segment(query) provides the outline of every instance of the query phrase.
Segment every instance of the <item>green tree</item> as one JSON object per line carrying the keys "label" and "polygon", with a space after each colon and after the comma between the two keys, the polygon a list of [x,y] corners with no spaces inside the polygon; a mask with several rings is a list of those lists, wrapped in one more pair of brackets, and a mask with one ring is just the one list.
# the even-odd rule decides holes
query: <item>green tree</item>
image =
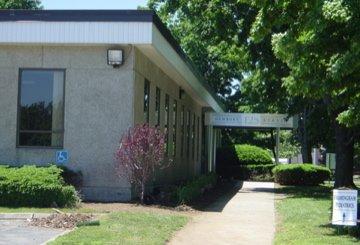
{"label": "green tree", "polygon": [[[155,9],[161,18],[169,27],[184,50],[199,69],[211,86],[223,99],[229,110],[236,111],[240,109],[239,105],[252,101],[248,105],[252,107],[253,111],[262,112],[286,112],[287,96],[281,96],[287,91],[281,87],[281,77],[287,74],[288,70],[287,66],[273,55],[271,47],[271,35],[264,41],[256,43],[249,40],[251,24],[255,19],[257,13],[256,9],[247,4],[238,4],[236,0],[226,0],[222,1],[212,0],[183,1],[179,0],[149,0],[149,7]],[[247,93],[246,100],[241,96],[239,82],[242,88],[242,93]]]}
{"label": "green tree", "polygon": [[41,8],[41,1],[39,0],[0,0],[0,9],[37,9]]}
{"label": "green tree", "polygon": [[[271,1],[267,0],[260,1],[252,0],[245,1],[260,9],[251,29],[252,40],[260,42],[272,32],[272,47],[276,56],[287,64],[290,70],[289,75],[283,78],[283,84],[291,95],[302,97],[306,99],[322,101],[326,106],[329,115],[334,123],[336,143],[335,147],[337,156],[336,161],[335,187],[346,186],[353,186],[353,169],[354,141],[358,136],[353,128],[359,125],[360,70],[360,5],[358,0],[306,0],[302,1],[292,0]],[[321,127],[323,122],[319,121],[317,125]],[[274,33],[274,29],[280,30]]]}
{"label": "green tree", "polygon": [[[323,135],[328,135],[330,125],[327,120],[320,129],[317,125],[313,128],[314,122],[325,119],[322,113],[318,114],[318,110],[314,110],[321,102],[290,95],[282,83],[282,78],[289,75],[289,68],[285,63],[274,55],[271,42],[272,34],[281,31],[275,27],[267,33],[265,37],[260,40],[255,41],[250,38],[252,24],[256,19],[259,9],[246,3],[240,3],[236,0],[200,0],[192,1],[170,0],[149,0],[149,6],[157,11],[162,20],[167,24],[184,50],[194,62],[214,90],[221,95],[229,111],[236,112],[282,113],[299,114],[300,126],[296,132],[297,138],[302,145],[304,161],[311,162],[311,147],[318,144],[329,145],[329,142],[323,142],[331,137],[324,139]],[[275,141],[273,132],[258,133],[247,131],[234,130],[228,129],[223,132],[227,142],[239,142],[239,140],[254,144],[260,144],[265,147],[272,148],[274,153]]]}

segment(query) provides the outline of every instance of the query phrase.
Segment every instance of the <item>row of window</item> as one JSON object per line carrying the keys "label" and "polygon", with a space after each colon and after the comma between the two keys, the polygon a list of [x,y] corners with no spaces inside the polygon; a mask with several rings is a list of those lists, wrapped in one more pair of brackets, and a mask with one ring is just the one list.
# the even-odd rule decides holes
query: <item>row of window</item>
{"label": "row of window", "polygon": [[[200,118],[189,110],[185,111],[185,106],[182,104],[180,115],[180,137],[181,145],[180,151],[181,157],[187,157],[187,158],[199,161],[200,157],[199,148],[200,150]],[[164,110],[164,128],[166,132],[166,153],[169,154],[170,148],[172,157],[176,157],[177,149],[178,129],[178,102],[175,98],[172,105],[170,105],[170,96],[165,93]],[[147,123],[149,123],[150,109],[150,81],[145,78],[144,85],[144,118]],[[161,118],[161,89],[156,86],[155,95],[155,126],[160,126]],[[172,127],[172,142],[169,142],[169,137],[170,127]],[[170,117],[172,117],[171,124],[170,123]]]}

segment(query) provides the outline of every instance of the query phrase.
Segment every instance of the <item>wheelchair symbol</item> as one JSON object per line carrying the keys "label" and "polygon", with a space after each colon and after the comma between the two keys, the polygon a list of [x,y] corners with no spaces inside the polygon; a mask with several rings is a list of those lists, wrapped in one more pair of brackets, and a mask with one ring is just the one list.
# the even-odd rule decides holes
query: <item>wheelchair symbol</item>
{"label": "wheelchair symbol", "polygon": [[57,151],[56,154],[56,163],[61,164],[66,164],[68,160],[69,156],[68,152],[66,151]]}

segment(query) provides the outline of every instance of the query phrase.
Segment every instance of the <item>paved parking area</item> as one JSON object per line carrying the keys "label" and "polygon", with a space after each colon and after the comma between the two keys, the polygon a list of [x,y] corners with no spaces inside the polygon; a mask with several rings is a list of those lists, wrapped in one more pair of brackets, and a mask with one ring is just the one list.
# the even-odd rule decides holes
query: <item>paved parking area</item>
{"label": "paved parking area", "polygon": [[42,244],[51,239],[65,232],[65,230],[59,229],[50,229],[46,228],[34,227],[28,225],[26,220],[0,220],[0,245],[38,245]]}

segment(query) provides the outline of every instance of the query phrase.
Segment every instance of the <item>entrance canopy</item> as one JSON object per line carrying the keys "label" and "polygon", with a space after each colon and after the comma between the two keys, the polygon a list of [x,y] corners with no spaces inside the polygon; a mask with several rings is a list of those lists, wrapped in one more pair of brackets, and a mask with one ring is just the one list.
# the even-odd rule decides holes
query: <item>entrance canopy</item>
{"label": "entrance canopy", "polygon": [[219,143],[220,136],[219,131],[215,128],[239,128],[259,130],[260,129],[276,129],[276,156],[275,160],[278,165],[279,161],[280,133],[280,129],[285,129],[289,130],[297,127],[297,121],[294,117],[290,117],[285,114],[272,114],[250,113],[205,113],[205,124],[207,127],[208,149],[207,149],[209,169],[211,171],[215,169],[216,161],[216,150]]}
{"label": "entrance canopy", "polygon": [[228,127],[251,128],[259,128],[257,129],[265,128],[269,129],[273,128],[286,129],[291,129],[296,127],[294,117],[289,117],[285,114],[272,114],[250,113],[207,113],[205,117],[205,125],[209,126],[220,127]]}

